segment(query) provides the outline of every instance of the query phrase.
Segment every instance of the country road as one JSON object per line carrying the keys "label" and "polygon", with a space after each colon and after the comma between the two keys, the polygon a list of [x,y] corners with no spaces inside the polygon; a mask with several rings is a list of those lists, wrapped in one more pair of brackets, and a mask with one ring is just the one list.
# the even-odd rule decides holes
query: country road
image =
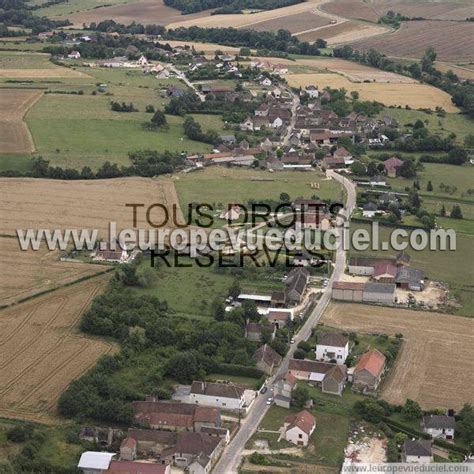
{"label": "country road", "polygon": [[[277,371],[268,381],[267,388],[272,388],[275,379],[287,373],[289,362],[299,342],[309,339],[313,327],[318,324],[322,315],[330,300],[331,290],[333,282],[338,279],[344,271],[346,258],[342,243],[343,235],[343,224],[350,216],[355,206],[356,200],[356,191],[354,183],[347,178],[329,169],[326,174],[343,185],[347,194],[346,206],[340,212],[336,222],[338,246],[333,272],[331,276],[326,290],[310,315],[300,330],[294,337],[295,342],[290,348]],[[248,440],[257,429],[269,408],[266,402],[268,396],[258,396],[246,417],[242,422],[240,429],[224,451],[213,470],[214,474],[222,474],[237,473],[240,464],[242,453]]]}

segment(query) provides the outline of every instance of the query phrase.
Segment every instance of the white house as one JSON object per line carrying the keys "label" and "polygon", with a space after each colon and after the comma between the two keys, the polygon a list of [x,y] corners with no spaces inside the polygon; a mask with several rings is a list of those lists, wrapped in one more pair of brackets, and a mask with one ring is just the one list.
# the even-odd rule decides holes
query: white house
{"label": "white house", "polygon": [[108,469],[112,460],[116,453],[101,452],[87,451],[82,454],[78,464],[78,469],[82,470],[83,474],[100,474],[105,473]]}
{"label": "white house", "polygon": [[294,415],[290,415],[285,418],[284,428],[285,432],[285,439],[290,442],[298,446],[307,446],[311,435],[314,431],[316,426],[316,420],[312,414],[305,410],[304,410]]}
{"label": "white house", "polygon": [[369,182],[371,186],[386,186],[386,178],[382,176],[379,175],[371,177],[370,182]]}
{"label": "white house", "polygon": [[266,86],[268,87],[272,85],[272,81],[268,78],[264,78],[264,79],[260,81],[260,83],[262,86]]}
{"label": "white house", "polygon": [[73,52],[69,53],[67,57],[70,59],[79,59],[81,56],[79,51],[71,51]]}
{"label": "white house", "polygon": [[349,341],[347,337],[341,334],[333,333],[326,333],[319,335],[316,347],[316,359],[322,361],[329,362],[335,360],[338,365],[343,365],[349,354]]}
{"label": "white house", "polygon": [[441,438],[445,439],[450,440],[454,439],[455,427],[455,420],[453,416],[443,415],[428,415],[423,417],[422,423],[423,431],[428,434],[432,436],[432,438]]}
{"label": "white house", "polygon": [[231,383],[227,384],[221,383],[214,383],[199,381],[194,381],[191,386],[189,398],[189,402],[199,405],[208,406],[232,410],[237,410],[245,408],[244,388],[240,386]]}
{"label": "white house", "polygon": [[270,125],[271,127],[276,129],[281,127],[283,125],[283,121],[279,116],[275,117],[273,121],[272,121]]}
{"label": "white house", "polygon": [[404,444],[403,448],[402,461],[409,463],[429,463],[433,462],[432,444],[432,440],[406,440]]}
{"label": "white house", "polygon": [[370,218],[374,217],[377,212],[378,212],[378,205],[372,202],[368,202],[370,203],[366,203],[363,207],[363,217],[367,217]]}
{"label": "white house", "polygon": [[247,117],[243,122],[241,122],[239,126],[241,131],[253,131],[254,129],[254,122],[251,117]]}
{"label": "white house", "polygon": [[227,208],[223,210],[219,216],[222,219],[224,219],[228,221],[233,221],[238,220],[243,212],[242,208],[239,205],[235,204],[229,204]]}
{"label": "white house", "polygon": [[141,67],[147,66],[148,65],[148,61],[146,57],[143,55],[141,55],[137,61],[137,65]]}
{"label": "white house", "polygon": [[319,91],[317,87],[313,85],[308,85],[305,90],[307,95],[311,98],[318,98],[319,96]]}
{"label": "white house", "polygon": [[272,92],[273,96],[278,99],[281,97],[281,90],[277,87],[275,87]]}

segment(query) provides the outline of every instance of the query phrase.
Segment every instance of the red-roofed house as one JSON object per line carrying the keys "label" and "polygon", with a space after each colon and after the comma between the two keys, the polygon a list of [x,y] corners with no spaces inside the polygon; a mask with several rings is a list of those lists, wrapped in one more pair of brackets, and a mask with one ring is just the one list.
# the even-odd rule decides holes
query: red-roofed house
{"label": "red-roofed house", "polygon": [[312,414],[305,410],[304,410],[294,415],[290,415],[285,418],[284,428],[285,430],[285,439],[294,444],[300,446],[307,446],[310,437],[316,426],[316,420]]}
{"label": "red-roofed house", "polygon": [[390,158],[384,162],[384,166],[387,174],[390,177],[396,177],[397,175],[398,169],[402,166],[403,162],[403,161],[396,157],[392,157]]}
{"label": "red-roofed house", "polygon": [[375,390],[379,384],[385,368],[385,357],[382,353],[375,349],[374,349],[364,353],[355,367],[353,375],[353,386],[362,390]]}
{"label": "red-roofed house", "polygon": [[120,448],[120,459],[126,461],[132,461],[135,459],[136,455],[137,447],[137,443],[135,439],[131,437],[126,437],[122,442]]}
{"label": "red-roofed house", "polygon": [[392,262],[388,261],[379,261],[374,264],[374,269],[373,278],[377,281],[383,283],[394,283],[397,275],[397,269],[396,265]]}
{"label": "red-roofed house", "polygon": [[153,463],[143,462],[121,461],[112,461],[108,469],[104,472],[110,474],[170,474],[171,470],[169,465]]}

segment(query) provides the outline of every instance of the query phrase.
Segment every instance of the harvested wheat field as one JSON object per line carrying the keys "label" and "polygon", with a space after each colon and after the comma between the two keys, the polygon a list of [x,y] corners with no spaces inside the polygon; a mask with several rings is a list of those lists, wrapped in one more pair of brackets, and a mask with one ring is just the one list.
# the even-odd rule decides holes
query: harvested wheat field
{"label": "harvested wheat field", "polygon": [[134,3],[98,8],[91,10],[52,18],[61,19],[67,18],[73,23],[75,27],[81,28],[84,23],[98,22],[111,19],[119,23],[128,24],[134,22],[142,24],[155,24],[166,25],[170,23],[179,21],[184,18],[191,20],[209,16],[209,11],[205,11],[183,16],[179,10],[167,6],[160,0],[146,0]]}
{"label": "harvested wheat field", "polygon": [[105,274],[33,299],[27,302],[0,311],[0,416],[49,422],[53,419],[58,398],[71,381],[77,378],[91,367],[101,355],[111,352],[115,349],[113,345],[105,341],[82,336],[77,327],[81,315],[87,308],[94,297],[104,289],[110,277]]}
{"label": "harvested wheat field", "polygon": [[329,24],[330,20],[329,19],[310,12],[305,12],[261,22],[251,26],[250,28],[257,31],[274,31],[280,29],[285,29],[293,33],[295,33],[321,27]]}
{"label": "harvested wheat field", "polygon": [[42,95],[41,91],[34,90],[6,89],[0,88],[0,153],[30,153],[35,151],[34,143],[27,125],[22,119],[28,110]]}
{"label": "harvested wheat field", "polygon": [[403,0],[378,0],[368,3],[361,0],[340,0],[325,3],[320,9],[331,14],[353,19],[358,19],[375,22],[389,10],[395,11],[410,18],[417,17],[443,19],[463,20],[468,17],[473,16],[474,12],[474,7],[468,7],[464,4],[457,2],[442,2]]}
{"label": "harvested wheat field", "polygon": [[281,18],[285,18],[302,13],[310,13],[321,0],[309,0],[305,2],[272,10],[268,10],[256,13],[242,14],[234,14],[203,16],[200,18],[193,18],[188,15],[182,16],[182,19],[166,25],[172,29],[183,26],[184,27],[196,26],[203,27],[220,27],[249,28],[254,25],[272,20],[276,20]]}
{"label": "harvested wheat field", "polygon": [[[0,198],[4,208],[9,211],[0,224],[0,234],[16,235],[16,229],[98,229],[100,236],[107,237],[108,222],[117,222],[117,230],[129,228],[133,228],[133,209],[125,206],[127,203],[144,204],[145,208],[157,202],[166,205],[172,217],[171,207],[175,203],[180,214],[179,201],[172,181],[164,179],[134,178],[76,181],[51,180],[26,178],[0,178]],[[150,214],[150,220],[161,224],[165,212],[156,207]],[[137,211],[137,224],[139,228],[151,228],[147,225],[144,211]]]}
{"label": "harvested wheat field", "polygon": [[334,88],[344,88],[349,92],[354,91],[358,91],[363,100],[378,101],[388,106],[392,105],[404,107],[406,105],[416,109],[421,108],[429,108],[433,109],[438,105],[448,112],[458,112],[459,110],[452,104],[450,96],[445,92],[431,86],[423,84],[394,84],[372,83],[355,83],[338,74],[321,74],[290,74],[285,77],[291,87],[303,87],[313,84],[323,88],[328,86]]}
{"label": "harvested wheat field", "polygon": [[421,58],[427,47],[431,46],[435,48],[438,60],[453,61],[467,61],[474,60],[474,24],[470,22],[438,21],[411,21],[403,23],[396,32],[354,43],[353,48],[365,50],[373,47],[380,52],[389,56],[400,57]]}
{"label": "harvested wheat field", "polygon": [[288,63],[318,68],[320,71],[326,71],[335,72],[341,74],[353,82],[362,82],[366,81],[384,83],[417,83],[414,79],[395,73],[383,71],[372,67],[359,64],[354,62],[336,58],[320,58],[316,59],[299,59]]}
{"label": "harvested wheat field", "polygon": [[[458,409],[465,403],[474,403],[473,391],[474,379],[471,363],[474,353],[474,319],[434,313],[354,304],[332,304],[322,318],[325,324],[350,331],[369,333],[403,334],[404,342],[395,364],[382,386],[382,397],[391,403],[402,405],[407,398],[417,400],[424,409],[445,408],[451,407]],[[452,352],[456,347],[456,355]]]}
{"label": "harvested wheat field", "polygon": [[0,276],[0,305],[10,305],[20,300],[53,288],[74,282],[75,280],[107,270],[104,265],[95,265],[78,262],[63,262],[59,261],[59,251],[49,251],[44,248],[37,251],[22,251],[16,238],[0,237],[0,267],[8,268],[8,272],[2,272]]}
{"label": "harvested wheat field", "polygon": [[444,73],[448,72],[450,70],[455,73],[458,77],[462,79],[474,81],[474,65],[461,65],[450,63],[438,62],[438,60],[435,64],[436,69]]}
{"label": "harvested wheat field", "polygon": [[33,79],[64,78],[75,78],[80,77],[85,78],[90,76],[79,71],[64,67],[56,67],[58,68],[38,69],[0,69],[0,78],[28,79],[29,78]]}

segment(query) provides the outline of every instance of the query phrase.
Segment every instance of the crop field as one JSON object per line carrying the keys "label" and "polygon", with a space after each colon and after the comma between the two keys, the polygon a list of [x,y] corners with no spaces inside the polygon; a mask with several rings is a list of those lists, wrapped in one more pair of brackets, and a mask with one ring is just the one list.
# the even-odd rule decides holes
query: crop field
{"label": "crop field", "polygon": [[[182,208],[187,208],[188,203],[195,202],[203,202],[226,205],[232,202],[246,204],[249,199],[268,199],[279,200],[280,193],[287,192],[291,198],[304,197],[310,198],[313,194],[317,194],[321,199],[340,199],[341,187],[332,180],[328,180],[318,172],[309,172],[299,173],[292,171],[284,171],[273,174],[267,171],[242,169],[231,169],[219,167],[210,167],[201,171],[180,176],[174,181]],[[319,190],[311,188],[310,182],[317,182],[320,186]]]}
{"label": "crop field", "polygon": [[286,77],[290,86],[297,87],[303,87],[313,84],[323,88],[328,86],[334,88],[345,88],[348,92],[357,91],[362,99],[372,101],[378,101],[386,105],[401,106],[403,107],[407,105],[413,108],[434,108],[438,105],[448,112],[458,112],[458,109],[452,104],[450,96],[439,89],[423,84],[404,84],[362,83],[355,83],[351,82],[346,78],[337,74],[322,74],[291,74]]}
{"label": "crop field", "polygon": [[85,264],[80,262],[59,262],[59,251],[49,251],[44,248],[37,251],[21,251],[18,242],[15,238],[0,237],[0,265],[4,268],[9,268],[8,272],[2,272],[0,279],[0,300],[2,305],[9,305],[22,299],[30,297],[35,294],[70,283],[81,278],[101,272],[108,269],[102,265]]}
{"label": "crop field", "polygon": [[77,325],[81,315],[95,296],[105,288],[110,276],[104,275],[50,293],[0,311],[0,416],[28,419],[35,421],[50,421],[54,417],[57,400],[69,383],[89,369],[101,355],[113,351],[115,346],[102,340],[85,337],[78,332]]}
{"label": "crop field", "polygon": [[35,149],[30,132],[23,118],[28,109],[41,97],[42,91],[13,89],[0,89],[0,153],[30,153],[35,151]]}
{"label": "crop field", "polygon": [[257,31],[274,31],[280,29],[285,29],[293,33],[295,33],[327,25],[330,23],[330,19],[319,16],[313,13],[306,12],[279,18],[257,23],[250,28]]}
{"label": "crop field", "polygon": [[339,0],[326,3],[320,8],[325,12],[347,18],[358,19],[375,22],[390,9],[409,17],[422,17],[428,19],[444,19],[463,20],[468,17],[472,16],[474,11],[473,7],[468,7],[461,2],[441,2],[402,0],[378,0],[370,3],[359,0]]}
{"label": "crop field", "polygon": [[446,62],[442,62],[438,61],[434,63],[436,68],[437,69],[444,73],[448,72],[450,70],[454,72],[457,76],[463,79],[474,81],[474,69],[472,65],[464,64],[457,64]]}
{"label": "crop field", "polygon": [[[446,408],[451,407],[459,410],[465,402],[473,404],[474,398],[471,388],[474,383],[474,375],[470,366],[473,357],[474,337],[474,320],[470,319],[435,313],[352,304],[332,304],[323,317],[323,323],[350,331],[372,333],[385,333],[391,335],[402,332],[404,341],[396,362],[382,388],[382,397],[392,404],[403,404],[407,398],[417,400],[424,409]],[[453,347],[458,348],[454,364]]]}
{"label": "crop field", "polygon": [[294,64],[316,68],[323,72],[333,72],[341,74],[353,82],[362,82],[366,81],[384,83],[417,83],[414,79],[395,73],[383,71],[378,69],[342,59],[336,58],[321,58],[311,59],[296,59],[294,62],[288,61],[288,64]]}
{"label": "crop field", "polygon": [[[128,203],[142,203],[147,207],[155,202],[165,204],[170,210],[174,203],[179,210],[179,204],[173,182],[166,179],[138,178],[121,178],[105,180],[70,181],[24,178],[1,178],[0,183],[0,196],[4,209],[10,210],[1,221],[0,234],[16,235],[16,229],[98,229],[101,236],[105,237],[109,222],[117,222],[117,229],[133,228],[133,214],[131,208],[124,206]],[[148,228],[145,217],[145,212],[138,212],[137,228]],[[149,216],[156,222],[162,220],[164,213],[156,208]]]}
{"label": "crop field", "polygon": [[[46,16],[50,17],[55,16],[63,16],[95,9],[107,6],[112,6],[133,3],[139,0],[70,0],[67,2],[54,4],[37,9],[39,10],[34,10],[34,14],[41,16]],[[33,0],[29,3],[32,5],[41,5],[45,3],[41,0]]]}
{"label": "crop field", "polygon": [[[183,16],[180,11],[166,6],[161,0],[145,0],[124,4],[92,9],[88,11],[81,11],[73,14],[69,14],[53,18],[62,19],[67,18],[73,23],[75,27],[82,28],[83,23],[89,24],[92,22],[98,22],[110,19],[120,23],[127,24],[134,22],[144,24],[155,24],[166,25],[170,23],[177,22],[184,18],[190,21],[209,16],[209,11],[205,11],[189,15]],[[82,4],[82,0],[76,0],[77,2]],[[106,5],[110,5],[109,1]]]}
{"label": "crop field", "polygon": [[0,51],[0,78],[14,79],[45,78],[70,78],[87,77],[87,75],[73,69],[64,67],[58,66],[49,61],[49,54],[14,51]]}
{"label": "crop field", "polygon": [[451,61],[474,60],[474,25],[470,22],[438,21],[411,21],[403,23],[400,29],[393,33],[357,42],[353,46],[357,49],[365,49],[374,48],[388,56],[421,58],[428,46],[434,47],[440,60]]}

